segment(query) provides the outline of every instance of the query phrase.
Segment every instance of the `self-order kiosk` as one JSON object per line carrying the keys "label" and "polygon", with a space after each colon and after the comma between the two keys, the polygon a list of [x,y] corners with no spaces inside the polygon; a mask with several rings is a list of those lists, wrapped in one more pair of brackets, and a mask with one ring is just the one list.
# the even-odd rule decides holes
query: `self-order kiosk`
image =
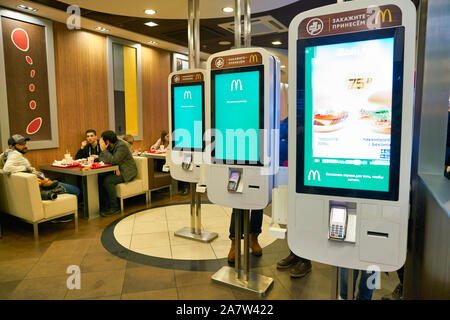
{"label": "self-order kiosk", "polygon": [[288,245],[297,256],[340,267],[367,270],[376,266],[379,271],[391,271],[401,268],[406,257],[412,139],[415,27],[415,7],[411,1],[360,0],[327,6],[301,13],[293,19],[289,29],[289,187]]}
{"label": "self-order kiosk", "polygon": [[277,143],[279,123],[279,99],[280,67],[279,60],[262,48],[241,48],[217,53],[210,56],[207,63],[207,69],[210,81],[206,84],[208,92],[207,99],[207,127],[211,129],[209,139],[211,143],[204,154],[211,155],[207,178],[208,197],[211,202],[234,208],[245,209],[263,209],[270,203],[273,181],[273,176],[278,166],[278,143]]}
{"label": "self-order kiosk", "polygon": [[205,144],[203,137],[205,129],[204,115],[205,101],[205,70],[199,69],[188,69],[174,72],[169,75],[169,126],[171,137],[171,145],[168,151],[167,157],[169,162],[171,176],[176,180],[194,183],[198,183],[200,178],[200,166],[203,160],[203,152]]}

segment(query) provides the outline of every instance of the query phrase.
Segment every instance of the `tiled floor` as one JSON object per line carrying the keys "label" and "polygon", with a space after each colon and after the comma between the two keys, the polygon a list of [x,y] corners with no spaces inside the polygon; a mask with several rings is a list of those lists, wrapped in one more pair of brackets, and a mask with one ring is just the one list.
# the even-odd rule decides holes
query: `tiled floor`
{"label": "tiled floor", "polygon": [[[163,268],[139,264],[113,255],[104,248],[101,242],[101,236],[104,229],[122,216],[116,216],[91,220],[79,219],[79,230],[75,232],[73,222],[56,224],[49,222],[40,225],[40,242],[35,244],[33,237],[32,226],[6,215],[0,215],[4,233],[0,241],[0,299],[163,299],[167,300],[182,299],[259,299],[259,297],[212,282],[211,276],[215,271],[199,271],[179,270],[168,265]],[[276,270],[276,261],[290,252],[287,245],[282,241],[279,247],[271,249],[270,245],[263,250],[263,256],[258,258],[262,266],[250,270],[274,278],[274,284],[264,299],[329,299],[333,267],[313,262],[313,271],[302,279],[291,279],[287,270]],[[160,232],[165,218],[168,230],[161,231],[166,235],[187,225],[185,221],[180,222],[175,207],[169,206],[155,211],[151,219],[143,215],[135,215],[134,220],[140,222],[121,231],[125,232],[116,238],[125,237],[130,227],[134,233],[128,245],[147,249],[140,246],[139,241],[133,242],[134,234],[151,242],[151,234]],[[217,239],[210,245],[212,250],[204,252],[193,244],[184,245],[179,237],[169,236],[166,242],[160,242],[161,237],[156,237],[158,243],[151,247],[153,254],[165,255],[171,245],[171,255],[190,257],[194,250],[198,256],[223,256],[228,253],[230,242],[224,237]],[[206,230],[226,234],[228,227],[219,217],[224,215],[205,204],[203,213],[204,221],[203,225]],[[395,273],[381,274],[381,289],[374,291],[374,300],[393,290],[398,281]],[[152,193],[152,205],[156,206],[189,201],[189,196],[174,196],[170,201],[166,192]],[[145,209],[145,200],[143,196],[125,200],[126,214]],[[73,283],[67,270],[71,266],[79,266],[81,273],[80,289],[68,289],[67,282]]]}
{"label": "tiled floor", "polygon": [[[115,225],[114,232],[115,238],[122,246],[135,252],[150,256],[169,259],[188,260],[197,260],[220,259],[227,257],[230,246],[230,241],[228,237],[231,214],[232,209],[214,204],[202,204],[202,230],[216,232],[219,236],[209,243],[205,243],[175,236],[174,232],[185,227],[190,227],[190,205],[180,204],[182,205],[173,205],[145,210],[128,216]],[[263,248],[277,240],[268,236],[268,230],[271,218],[264,214],[262,232],[258,239]]]}

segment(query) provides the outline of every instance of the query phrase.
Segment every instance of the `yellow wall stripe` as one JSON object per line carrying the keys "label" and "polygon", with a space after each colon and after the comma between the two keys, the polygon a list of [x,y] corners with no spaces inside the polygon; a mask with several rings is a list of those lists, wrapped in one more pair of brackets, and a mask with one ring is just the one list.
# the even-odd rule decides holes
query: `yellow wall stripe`
{"label": "yellow wall stripe", "polygon": [[123,46],[124,68],[124,76],[125,98],[125,111],[126,133],[132,135],[138,135],[139,130],[138,123],[138,109],[137,86],[137,68],[136,57],[137,55],[136,48],[129,47],[127,46]]}

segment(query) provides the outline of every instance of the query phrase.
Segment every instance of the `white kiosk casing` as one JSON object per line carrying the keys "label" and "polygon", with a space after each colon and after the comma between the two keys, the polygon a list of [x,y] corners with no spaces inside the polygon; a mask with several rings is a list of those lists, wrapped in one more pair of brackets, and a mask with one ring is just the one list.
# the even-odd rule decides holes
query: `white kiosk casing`
{"label": "white kiosk casing", "polygon": [[[404,263],[406,255],[409,207],[410,173],[412,145],[413,101],[416,9],[411,1],[361,0],[326,6],[301,13],[292,20],[289,30],[289,157],[288,245],[295,254],[304,258],[340,267],[365,270],[392,271],[399,269]],[[350,174],[368,163],[350,158],[314,155],[317,142],[328,144],[327,149],[334,153],[333,144],[323,138],[327,133],[331,139],[339,139],[339,133],[350,128],[349,124],[360,125],[360,131],[352,136],[371,134],[368,128],[375,122],[361,122],[364,114],[370,119],[382,109],[370,109],[370,103],[357,106],[361,113],[357,117],[352,110],[346,114],[343,110],[350,107],[341,102],[350,89],[375,88],[377,71],[372,70],[383,68],[375,58],[372,63],[361,64],[362,70],[343,70],[338,58],[323,71],[323,78],[316,70],[317,66],[330,51],[325,52],[317,47],[387,37],[390,32],[393,36],[393,54],[391,109],[390,150],[386,151],[389,155],[389,190],[371,190],[371,182],[367,182],[366,189],[351,184],[380,178],[382,174]],[[344,205],[347,209],[348,219],[346,240],[338,241],[329,239],[330,207]],[[356,66],[365,49],[357,44],[352,47],[338,47],[341,57],[345,55],[356,55],[350,63]],[[338,119],[345,119],[347,124],[324,123],[320,115],[336,112],[333,108],[341,108]],[[348,82],[341,91],[328,99],[329,104],[319,106],[321,102],[327,100],[320,93],[335,92],[341,84],[336,76],[340,71]],[[346,164],[339,170],[333,170],[335,163]],[[344,180],[330,180],[331,176],[344,177]],[[380,172],[386,168],[380,165],[373,170]],[[360,145],[350,143],[352,148],[361,150]],[[309,66],[305,63],[312,53],[313,57]],[[365,90],[360,90],[360,100]],[[334,184],[328,181],[342,181]],[[378,50],[376,45],[370,50]],[[317,169],[325,161],[326,165]],[[368,103],[371,97],[366,97]]]}
{"label": "white kiosk casing", "polygon": [[[208,197],[211,202],[225,206],[241,209],[264,209],[271,201],[271,197],[274,175],[278,169],[278,161],[279,155],[277,139],[279,139],[280,65],[278,58],[268,53],[264,48],[242,48],[225,51],[211,55],[207,62],[208,79],[206,89],[207,94],[206,105],[206,127],[213,130],[207,130],[206,137],[208,144],[205,150],[205,158],[211,156],[207,163],[207,181]],[[258,160],[252,159],[230,159],[228,152],[221,151],[217,148],[218,142],[217,135],[212,141],[211,132],[214,136],[218,129],[242,129],[237,118],[246,121],[259,120],[258,132]],[[216,119],[216,102],[221,101],[227,104],[230,108],[239,105],[241,114],[233,119],[233,114],[223,113],[217,119],[231,119],[230,125],[236,128],[224,127],[217,127]],[[236,192],[227,191],[227,187],[232,170],[240,173],[240,180]],[[239,73],[258,71],[259,80],[245,80],[246,75],[239,76]],[[259,109],[259,119],[253,116],[244,116],[251,107]],[[250,139],[245,142],[245,149],[249,144],[255,147],[255,142]],[[223,146],[226,150],[226,132],[223,132],[224,142]],[[253,104],[254,98],[258,98],[257,106]],[[252,86],[252,92],[245,86]],[[238,142],[237,148],[244,146]],[[220,94],[216,89],[224,90]],[[227,74],[231,77],[226,80]],[[220,80],[221,75],[226,75]],[[221,157],[217,152],[222,152]]]}
{"label": "white kiosk casing", "polygon": [[[203,162],[203,151],[205,146],[203,137],[205,129],[205,93],[206,71],[203,69],[186,69],[170,73],[168,80],[169,102],[169,125],[170,143],[166,153],[166,158],[169,163],[171,176],[176,180],[192,183],[199,183],[201,174],[201,166]],[[180,129],[190,133],[192,139],[190,145],[176,146],[174,131]],[[182,168],[182,162],[187,157],[191,157],[191,162],[188,168]],[[174,111],[180,102],[187,105],[179,105],[180,109],[184,114],[176,115]],[[193,122],[187,120],[197,120],[197,126],[194,126]],[[178,124],[176,119],[187,122]],[[198,122],[200,116],[201,118],[201,126]],[[185,113],[186,111],[196,114],[191,114]],[[201,116],[199,113],[199,108],[201,108]]]}

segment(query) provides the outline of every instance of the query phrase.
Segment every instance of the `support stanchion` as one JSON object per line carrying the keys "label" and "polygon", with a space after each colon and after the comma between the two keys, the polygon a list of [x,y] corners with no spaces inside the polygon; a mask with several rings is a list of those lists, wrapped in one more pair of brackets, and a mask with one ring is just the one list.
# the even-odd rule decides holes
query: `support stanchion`
{"label": "support stanchion", "polygon": [[210,242],[218,237],[218,233],[201,230],[201,194],[196,192],[196,184],[191,182],[190,187],[191,194],[190,213],[190,227],[185,227],[175,232],[174,235],[177,236],[206,243]]}
{"label": "support stanchion", "polygon": [[[224,284],[237,289],[241,289],[264,297],[273,283],[273,279],[265,276],[250,272],[249,269],[249,237],[248,222],[250,210],[235,210],[235,247],[236,251],[235,260],[235,267],[224,266],[211,277],[212,280],[219,283]],[[241,250],[240,246],[241,242],[241,230],[244,234],[244,269],[239,268],[241,267],[240,260]],[[243,221],[244,225],[242,229],[242,222],[241,215],[244,214]]]}
{"label": "support stanchion", "polygon": [[354,300],[354,270],[352,269],[347,269],[347,300]]}
{"label": "support stanchion", "polygon": [[339,294],[339,290],[338,292],[339,286],[339,275],[340,269],[339,267],[335,267],[334,269],[333,267],[331,282],[331,299],[334,300],[338,300]]}

